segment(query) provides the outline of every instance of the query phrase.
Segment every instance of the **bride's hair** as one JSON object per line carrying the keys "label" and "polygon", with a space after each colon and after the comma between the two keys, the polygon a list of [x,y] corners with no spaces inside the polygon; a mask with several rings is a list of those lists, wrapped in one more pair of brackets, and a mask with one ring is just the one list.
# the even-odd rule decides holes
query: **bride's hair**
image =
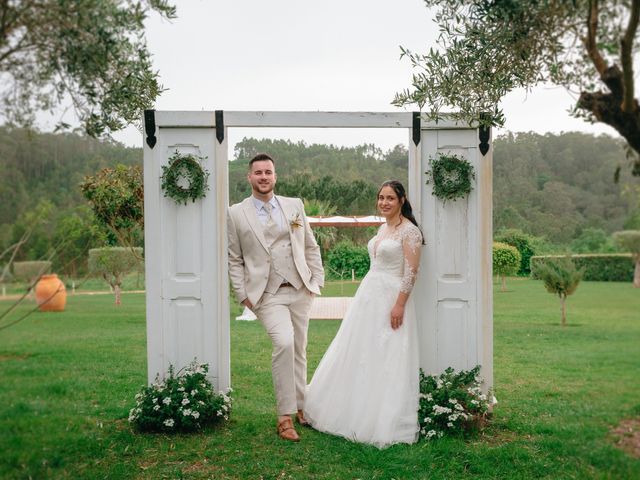
{"label": "bride's hair", "polygon": [[419,229],[422,237],[422,244],[424,244],[424,237],[415,217],[413,213],[411,205],[407,197],[405,189],[401,182],[394,180],[388,180],[383,182],[378,191],[376,198],[378,197],[382,189],[387,186],[393,189],[397,196],[399,201],[403,202],[401,208],[401,216],[405,217]]}

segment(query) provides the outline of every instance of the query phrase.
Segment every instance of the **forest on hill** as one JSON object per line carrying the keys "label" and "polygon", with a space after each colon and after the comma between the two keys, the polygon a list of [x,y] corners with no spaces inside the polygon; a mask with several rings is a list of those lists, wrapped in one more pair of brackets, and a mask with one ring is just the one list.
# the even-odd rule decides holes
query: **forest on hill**
{"label": "forest on hill", "polygon": [[[640,179],[632,177],[626,165],[624,142],[605,135],[595,136],[576,132],[561,134],[518,133],[501,136],[494,140],[494,231],[515,227],[544,240],[549,250],[568,249],[583,236],[598,236],[604,240],[614,231],[626,228],[640,228]],[[75,134],[46,134],[0,127],[0,252],[18,240],[28,223],[35,218],[41,219],[27,246],[21,250],[18,259],[41,259],[55,240],[73,231],[92,246],[105,240],[93,225],[92,216],[78,186],[84,177],[106,167],[142,164],[142,148],[126,148],[118,143],[99,141]],[[322,201],[333,207],[338,214],[369,214],[374,212],[374,201],[377,188],[382,181],[392,178],[407,182],[407,150],[403,145],[384,151],[369,143],[355,147],[341,147],[283,140],[261,140],[246,138],[236,145],[229,167],[230,201],[235,204],[250,193],[246,178],[247,161],[258,151],[268,152],[277,159],[278,193]],[[620,164],[622,168],[619,183],[614,182],[614,172]]]}

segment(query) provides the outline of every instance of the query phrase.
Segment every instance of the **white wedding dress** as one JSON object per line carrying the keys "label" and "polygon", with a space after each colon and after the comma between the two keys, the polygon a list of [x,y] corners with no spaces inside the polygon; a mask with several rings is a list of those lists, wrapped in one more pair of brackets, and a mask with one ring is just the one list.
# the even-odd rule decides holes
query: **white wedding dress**
{"label": "white wedding dress", "polygon": [[416,278],[422,241],[420,230],[405,219],[403,224],[395,231],[383,225],[367,245],[372,266],[361,283],[336,335],[317,368],[307,389],[304,411],[307,420],[319,431],[341,436],[356,442],[372,444],[381,448],[397,443],[414,443],[418,436],[419,365],[415,310],[410,296],[405,308],[403,323],[396,331],[391,328],[390,313],[400,291],[410,293]]}

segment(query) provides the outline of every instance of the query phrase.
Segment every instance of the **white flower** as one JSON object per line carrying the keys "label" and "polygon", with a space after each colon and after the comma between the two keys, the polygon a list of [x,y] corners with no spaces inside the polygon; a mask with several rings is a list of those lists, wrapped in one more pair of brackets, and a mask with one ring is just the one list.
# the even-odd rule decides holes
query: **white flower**
{"label": "white flower", "polygon": [[447,414],[452,412],[452,410],[451,409],[447,407],[443,407],[438,405],[434,405],[432,408],[436,415],[441,414]]}
{"label": "white flower", "polygon": [[437,432],[435,430],[431,430],[426,433],[426,437],[429,439],[436,435]]}
{"label": "white flower", "polygon": [[168,427],[173,427],[175,422],[174,421],[173,419],[168,419],[164,421],[163,424]]}
{"label": "white flower", "polygon": [[156,404],[153,408],[154,411],[158,411],[160,409],[160,405],[158,405]]}
{"label": "white flower", "polygon": [[448,421],[447,426],[451,428],[452,426],[453,428],[453,425],[450,421],[449,423]]}
{"label": "white flower", "polygon": [[163,399],[163,403],[166,405],[168,405],[172,402],[171,401],[170,397],[167,397]]}
{"label": "white flower", "polygon": [[185,388],[183,387],[179,387],[177,390],[181,392],[184,392],[185,390]]}
{"label": "white flower", "polygon": [[183,398],[182,402],[181,403],[184,407],[184,405],[188,405],[190,402],[188,398]]}
{"label": "white flower", "polygon": [[206,403],[201,400],[199,400],[198,403],[199,405],[203,405]]}
{"label": "white flower", "polygon": [[200,414],[198,411],[194,411],[193,410],[192,415],[195,419],[199,418]]}
{"label": "white flower", "polygon": [[183,413],[183,416],[190,416],[192,412],[192,410],[190,409],[184,409],[182,413]]}
{"label": "white flower", "polygon": [[221,408],[225,411],[225,412],[229,410],[228,409],[229,407],[225,404],[224,406],[223,404]]}
{"label": "white flower", "polygon": [[138,400],[142,399],[143,395],[140,393],[139,393],[135,395],[135,399]]}
{"label": "white flower", "polygon": [[152,400],[153,403],[156,404],[158,400],[157,396],[156,398],[155,396]]}
{"label": "white flower", "polygon": [[194,396],[198,393],[197,392],[196,390],[192,390],[190,394],[192,395],[190,396]]}

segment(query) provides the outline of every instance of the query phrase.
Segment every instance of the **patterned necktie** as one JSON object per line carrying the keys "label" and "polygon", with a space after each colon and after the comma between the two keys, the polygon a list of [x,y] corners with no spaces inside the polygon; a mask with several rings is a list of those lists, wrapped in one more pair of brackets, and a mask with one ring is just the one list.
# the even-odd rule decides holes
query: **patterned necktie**
{"label": "patterned necktie", "polygon": [[272,212],[273,206],[267,202],[263,207],[267,214],[267,220],[264,226],[264,236],[266,241],[269,246],[274,242],[277,235],[277,225],[272,216]]}

